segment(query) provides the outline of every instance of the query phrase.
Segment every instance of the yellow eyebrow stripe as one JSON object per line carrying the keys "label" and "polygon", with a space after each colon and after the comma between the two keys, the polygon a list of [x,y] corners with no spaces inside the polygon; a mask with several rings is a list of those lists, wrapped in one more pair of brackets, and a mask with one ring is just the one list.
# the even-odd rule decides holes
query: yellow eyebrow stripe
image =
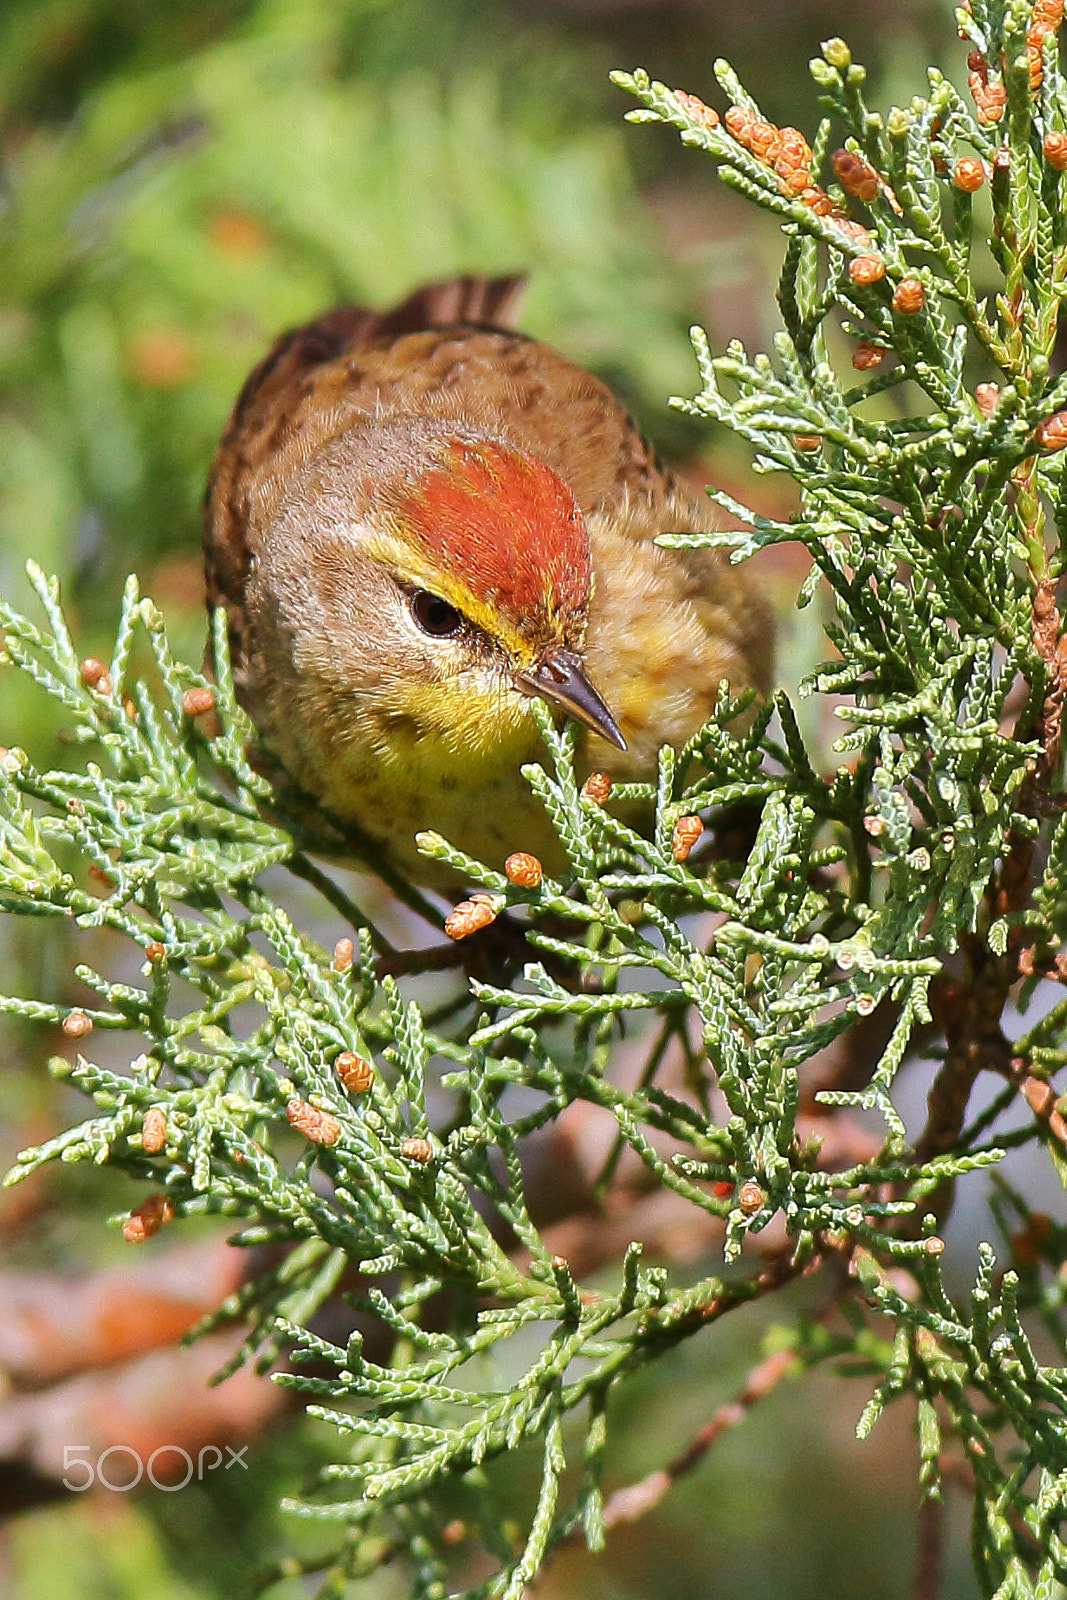
{"label": "yellow eyebrow stripe", "polygon": [[452,605],[485,634],[503,646],[510,655],[524,665],[532,658],[533,652],[529,643],[495,608],[477,596],[462,579],[428,560],[421,550],[395,532],[381,532],[376,530],[367,534],[361,542],[363,548],[371,557],[390,569],[402,584],[430,590]]}

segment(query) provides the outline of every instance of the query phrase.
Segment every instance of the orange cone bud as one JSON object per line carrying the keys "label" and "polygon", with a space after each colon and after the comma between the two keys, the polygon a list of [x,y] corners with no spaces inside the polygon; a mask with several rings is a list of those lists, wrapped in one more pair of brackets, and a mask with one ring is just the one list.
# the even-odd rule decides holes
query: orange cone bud
{"label": "orange cone bud", "polygon": [[286,1117],[290,1125],[313,1143],[330,1146],[338,1141],[341,1131],[340,1123],[334,1116],[298,1099],[291,1099],[286,1106]]}
{"label": "orange cone bud", "polygon": [[901,279],[894,292],[891,301],[893,310],[902,315],[912,315],[918,312],[924,304],[925,295],[921,281],[913,277]]}
{"label": "orange cone bud", "polygon": [[403,1141],[401,1145],[401,1154],[408,1160],[423,1165],[429,1162],[432,1157],[432,1147],[427,1139],[419,1137],[412,1137]]}
{"label": "orange cone bud", "polygon": [[471,899],[459,902],[445,919],[444,930],[451,939],[460,940],[487,926],[495,920],[495,913],[491,905],[484,902]]}
{"label": "orange cone bud", "polygon": [[601,771],[593,771],[586,780],[581,789],[580,794],[581,798],[599,805],[604,804],[610,795],[612,787],[611,779],[607,774]]}
{"label": "orange cone bud", "polygon": [[885,262],[881,257],[873,254],[865,254],[854,257],[848,264],[848,274],[857,285],[865,286],[875,283],[885,276]]}
{"label": "orange cone bud", "polygon": [[173,1217],[173,1204],[165,1195],[157,1194],[149,1197],[130,1213],[124,1221],[122,1227],[123,1238],[128,1243],[135,1244],[142,1243],[155,1234]]}
{"label": "orange cone bud", "polygon": [[869,202],[877,197],[880,186],[878,174],[862,156],[857,153],[842,148],[835,151],[831,159],[834,173],[846,191],[865,202]]}
{"label": "orange cone bud", "polygon": [[1040,424],[1036,431],[1036,439],[1041,449],[1048,451],[1057,451],[1067,446],[1067,410],[1061,410],[1051,415]]}
{"label": "orange cone bud", "polygon": [[166,1142],[167,1120],[162,1108],[150,1107],[144,1114],[141,1133],[142,1149],[149,1154],[155,1154],[162,1150]]}
{"label": "orange cone bud", "polygon": [[978,157],[965,157],[957,160],[953,168],[953,181],[956,187],[966,193],[974,193],[984,185],[986,174],[984,164]]}
{"label": "orange cone bud", "polygon": [[509,856],[504,864],[504,872],[509,881],[516,886],[529,889],[538,887],[542,881],[543,872],[541,863],[536,856],[526,852],[516,852]]}
{"label": "orange cone bud", "polygon": [[681,107],[696,121],[708,128],[716,126],[720,120],[717,112],[708,106],[696,96],[683,90],[674,90],[675,98]]}
{"label": "orange cone bud", "polygon": [[338,1077],[346,1089],[354,1093],[366,1093],[374,1082],[375,1074],[374,1069],[368,1061],[351,1051],[343,1051],[334,1059],[334,1068]]}
{"label": "orange cone bud", "polygon": [[694,815],[686,815],[676,821],[672,833],[671,847],[674,860],[680,862],[685,861],[705,829],[702,820]]}
{"label": "orange cone bud", "polygon": [[197,687],[189,689],[183,694],[182,707],[185,714],[191,717],[198,717],[213,709],[215,702],[213,692],[206,688]]}
{"label": "orange cone bud", "polygon": [[1056,130],[1047,133],[1044,138],[1042,147],[1045,159],[1054,169],[1061,172],[1067,169],[1067,132]]}
{"label": "orange cone bud", "polygon": [[80,663],[79,673],[82,683],[87,687],[95,689],[104,696],[110,694],[111,686],[109,677],[104,663],[97,658],[86,658]]}
{"label": "orange cone bud", "polygon": [[852,357],[852,364],[855,369],[862,371],[879,366],[888,352],[886,348],[868,341],[862,341],[857,345]]}

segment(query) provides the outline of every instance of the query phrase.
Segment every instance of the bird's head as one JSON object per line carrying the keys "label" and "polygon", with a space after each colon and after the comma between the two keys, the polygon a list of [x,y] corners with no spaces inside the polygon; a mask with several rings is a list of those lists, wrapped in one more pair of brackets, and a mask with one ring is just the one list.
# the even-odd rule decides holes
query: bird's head
{"label": "bird's head", "polygon": [[[330,639],[330,650],[297,665],[302,679],[329,677],[334,708],[346,685],[353,714],[379,721],[382,754],[435,737],[458,754],[509,742],[528,724],[527,697],[539,695],[620,748],[626,747],[612,715],[583,670],[583,650],[592,582],[588,539],[582,514],[568,485],[545,463],[503,438],[444,421],[396,417],[334,440],[309,463],[280,514],[303,525],[306,569],[315,579],[299,603],[320,614],[320,626],[309,633]],[[293,552],[291,538],[269,544],[269,551]],[[299,637],[308,640],[311,617],[305,608]],[[294,586],[271,583],[270,591],[294,593]]]}

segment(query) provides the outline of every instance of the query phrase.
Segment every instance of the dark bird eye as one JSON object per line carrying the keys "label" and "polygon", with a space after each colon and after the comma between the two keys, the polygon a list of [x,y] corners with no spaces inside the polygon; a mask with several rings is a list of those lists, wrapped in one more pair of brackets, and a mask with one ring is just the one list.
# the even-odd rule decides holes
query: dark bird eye
{"label": "dark bird eye", "polygon": [[457,609],[440,597],[428,591],[418,590],[411,595],[410,604],[413,617],[420,628],[429,635],[440,637],[457,634],[463,624],[463,617]]}

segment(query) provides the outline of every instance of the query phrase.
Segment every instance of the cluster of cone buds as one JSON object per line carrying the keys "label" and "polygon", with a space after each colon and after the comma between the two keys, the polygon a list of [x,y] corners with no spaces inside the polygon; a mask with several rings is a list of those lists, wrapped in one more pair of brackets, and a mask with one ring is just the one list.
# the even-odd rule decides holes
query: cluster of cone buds
{"label": "cluster of cone buds", "polygon": [[1064,7],[1063,0],[1036,0],[1027,34],[1027,57],[1031,90],[1036,92],[1042,82],[1043,72],[1043,44],[1046,36],[1056,33],[1062,23]]}
{"label": "cluster of cone buds", "polygon": [[[1026,48],[1030,87],[1033,92],[1037,91],[1043,80],[1043,49],[1045,38],[1057,32],[1063,20],[1064,0],[1035,0],[1026,37]],[[978,122],[985,124],[1000,122],[1006,107],[1006,93],[1003,81],[989,78],[989,64],[980,51],[974,50],[968,56],[968,86],[975,101]]]}
{"label": "cluster of cone buds", "polygon": [[983,125],[997,123],[1003,117],[1006,106],[1006,92],[1003,82],[998,78],[990,80],[988,63],[980,51],[971,51],[967,58],[968,74],[968,87],[975,102],[977,121]]}
{"label": "cluster of cone buds", "polygon": [[811,171],[813,153],[804,136],[795,127],[780,128],[739,106],[731,106],[725,114],[725,126],[732,136],[766,165],[773,167],[780,180],[783,191],[792,195],[801,195],[813,186]]}
{"label": "cluster of cone buds", "polygon": [[[911,316],[921,310],[925,302],[925,293],[921,280],[909,276],[900,280],[894,288],[891,299],[892,309],[900,315]],[[868,287],[880,281],[886,274],[885,260],[880,256],[875,254],[862,254],[853,258],[848,264],[848,275],[857,286]],[[862,350],[862,357],[852,363],[860,370],[877,364],[885,352],[878,346],[866,342],[857,349],[857,356]]]}
{"label": "cluster of cone buds", "polygon": [[841,212],[832,199],[812,178],[812,149],[800,131],[792,127],[779,128],[742,107],[730,106],[723,120],[727,131],[762,163],[775,171],[783,193],[802,202],[818,215],[830,218],[842,232],[859,243],[870,242],[867,230]]}
{"label": "cluster of cone buds", "polygon": [[846,191],[868,204],[877,197],[881,186],[881,181],[877,172],[862,155],[841,147],[832,154],[831,162],[836,177]]}
{"label": "cluster of cone buds", "polygon": [[[444,928],[450,938],[460,940],[488,926],[495,920],[497,913],[491,896],[484,892],[475,892],[467,899],[459,901],[445,919]],[[504,863],[504,873],[510,883],[525,890],[539,887],[543,878],[543,869],[540,860],[529,852],[519,851],[511,854]]]}
{"label": "cluster of cone buds", "polygon": [[707,105],[695,95],[683,90],[674,90],[674,95],[679,104],[693,119],[706,128],[711,128],[717,126],[720,120],[718,113],[712,108]]}
{"label": "cluster of cone buds", "polygon": [[460,901],[447,916],[444,923],[444,930],[449,937],[456,940],[465,938],[489,925],[495,920],[496,914],[490,896],[478,892],[469,899]]}

